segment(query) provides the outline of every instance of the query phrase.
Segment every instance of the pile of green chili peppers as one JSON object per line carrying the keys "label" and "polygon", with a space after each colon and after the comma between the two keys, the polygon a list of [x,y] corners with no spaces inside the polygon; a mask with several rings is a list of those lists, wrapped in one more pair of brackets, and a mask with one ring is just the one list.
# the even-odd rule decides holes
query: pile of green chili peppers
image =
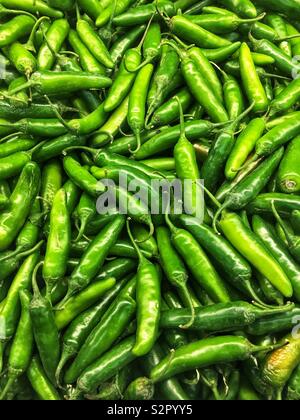
{"label": "pile of green chili peppers", "polygon": [[[0,0],[0,400],[300,400],[300,0]],[[182,186],[183,200],[179,200],[172,188],[165,206],[165,191],[154,189],[155,182]],[[120,175],[139,187],[148,201],[123,185]],[[115,199],[113,208],[105,212],[98,210],[112,195]],[[179,201],[184,205],[181,212],[174,211]],[[152,203],[160,208],[154,215]]]}

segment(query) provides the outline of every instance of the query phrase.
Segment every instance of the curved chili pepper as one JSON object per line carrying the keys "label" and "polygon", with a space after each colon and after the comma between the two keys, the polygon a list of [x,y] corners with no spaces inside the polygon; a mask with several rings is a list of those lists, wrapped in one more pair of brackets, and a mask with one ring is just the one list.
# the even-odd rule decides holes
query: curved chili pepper
{"label": "curved chili pepper", "polygon": [[[275,346],[256,346],[252,344],[246,339],[242,337],[232,336],[224,336],[205,339],[189,344],[178,349],[171,353],[164,359],[151,371],[150,378],[156,383],[188,370],[209,366],[214,364],[230,362],[248,359],[253,353],[261,351],[271,351]],[[185,363],[181,362],[185,359]]]}
{"label": "curved chili pepper", "polygon": [[136,342],[132,351],[135,356],[142,356],[148,353],[152,348],[157,338],[158,332],[160,313],[161,298],[160,285],[161,280],[158,272],[156,266],[144,257],[132,236],[129,225],[129,221],[127,221],[127,227],[129,236],[139,256],[139,264],[137,274],[137,327]]}
{"label": "curved chili pepper", "polygon": [[64,379],[66,383],[70,383],[75,382],[78,377],[90,366],[98,359],[109,350],[111,346],[124,330],[135,313],[136,305],[134,300],[129,296],[121,293],[121,294],[112,305],[111,305],[103,316],[101,321],[93,330],[84,343],[74,361],[67,371]]}
{"label": "curved chili pepper", "polygon": [[[196,280],[207,292],[215,302],[227,302],[231,300],[225,286],[209,260],[198,243],[190,233],[185,230],[177,228],[174,226],[166,215],[167,219],[167,223],[171,231],[172,236],[171,237],[172,242],[178,252],[181,256]],[[200,269],[197,267],[203,267]]]}
{"label": "curved chili pepper", "polygon": [[124,226],[125,220],[122,215],[117,215],[112,222],[103,229],[92,242],[82,257],[78,266],[71,275],[68,286],[68,293],[61,303],[60,307],[63,307],[70,298],[77,292],[88,286],[95,276],[103,264],[108,254],[110,249],[116,242]]}
{"label": "curved chili pepper", "polygon": [[34,337],[43,366],[48,377],[54,384],[55,381],[55,372],[59,361],[60,349],[59,334],[55,322],[54,314],[49,300],[44,298],[41,294],[36,280],[37,272],[42,263],[38,263],[35,267],[32,278],[32,283],[34,295],[30,305],[30,315],[32,322]]}
{"label": "curved chili pepper", "polygon": [[33,349],[33,339],[32,326],[29,311],[31,296],[29,292],[25,290],[19,291],[21,306],[21,314],[20,319],[9,355],[8,364],[8,380],[5,388],[1,391],[0,400],[3,400],[16,379],[17,378],[26,372],[31,360]]}
{"label": "curved chili pepper", "polygon": [[0,34],[0,47],[2,48],[7,46],[15,42],[20,38],[30,33],[35,23],[34,18],[26,15],[21,15],[15,17],[9,21],[1,25]]}

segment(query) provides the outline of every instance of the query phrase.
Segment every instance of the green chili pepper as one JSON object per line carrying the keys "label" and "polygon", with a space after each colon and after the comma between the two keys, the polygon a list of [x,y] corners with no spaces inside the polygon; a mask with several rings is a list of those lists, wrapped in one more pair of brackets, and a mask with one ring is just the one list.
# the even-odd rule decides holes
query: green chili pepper
{"label": "green chili pepper", "polygon": [[82,19],[78,19],[76,29],[79,36],[83,42],[87,47],[96,59],[107,68],[113,68],[114,64],[111,59],[110,55],[105,45],[101,39],[93,29],[88,22]]}
{"label": "green chili pepper", "polygon": [[86,193],[83,193],[77,206],[75,212],[76,218],[76,222],[80,221],[80,228],[78,225],[78,235],[75,240],[75,242],[77,242],[82,239],[83,236],[87,226],[89,222],[93,219],[96,214],[96,205],[95,201],[91,196]]}
{"label": "green chili pepper", "polygon": [[250,213],[255,214],[267,214],[272,213],[272,203],[274,202],[276,208],[282,216],[286,216],[289,217],[291,211],[300,209],[300,204],[299,197],[296,195],[287,194],[279,193],[268,193],[260,195],[248,205],[247,209]]}
{"label": "green chili pepper", "polygon": [[192,369],[210,366],[210,365],[248,359],[252,353],[263,351],[271,351],[275,346],[256,346],[252,344],[246,339],[242,337],[232,336],[224,336],[205,339],[184,346],[172,352],[155,367],[151,372],[150,378],[155,383]]}
{"label": "green chili pepper", "polygon": [[118,371],[132,362],[136,357],[133,355],[132,350],[135,341],[135,337],[131,336],[122,341],[89,366],[81,375],[78,379],[76,388],[74,392],[73,399],[75,399],[82,394],[91,394],[101,384],[105,381],[113,377]]}
{"label": "green chili pepper", "polygon": [[50,215],[50,228],[43,267],[43,277],[45,281],[47,289],[47,295],[49,295],[56,282],[63,278],[66,272],[67,266],[67,262],[70,250],[71,234],[71,227],[70,218],[67,207],[65,190],[60,189],[56,194],[53,200],[53,203]]}
{"label": "green chili pepper", "polygon": [[38,358],[35,356],[32,360],[29,367],[27,371],[27,376],[29,380],[32,387],[38,395],[40,399],[45,400],[51,400],[56,401],[61,400],[61,398],[52,384],[47,377],[44,371]]}
{"label": "green chili pepper", "polygon": [[132,236],[129,225],[129,221],[127,221],[127,227],[129,236],[138,254],[139,260],[139,265],[137,273],[137,327],[136,342],[132,351],[135,356],[142,356],[148,353],[152,348],[157,338],[158,332],[160,313],[161,298],[160,291],[160,284],[161,280],[158,272],[156,266],[144,257]]}
{"label": "green chili pepper", "polygon": [[70,278],[68,286],[68,292],[61,304],[62,308],[70,298],[77,292],[88,286],[102,266],[108,254],[110,249],[116,242],[124,226],[125,221],[123,216],[117,215],[112,222],[103,229],[92,242],[82,257],[78,267],[75,269]]}
{"label": "green chili pepper", "polygon": [[1,25],[0,34],[0,47],[2,48],[7,46],[15,42],[19,39],[25,36],[30,33],[34,25],[34,18],[26,15],[21,15],[15,17],[7,22]]}
{"label": "green chili pepper", "polygon": [[82,312],[87,309],[94,304],[109,290],[115,285],[116,281],[114,278],[110,278],[95,282],[77,295],[71,298],[70,299],[63,309],[59,309],[59,304],[58,306],[58,310],[55,315],[55,320],[57,328],[60,330],[64,329],[67,326]]}
{"label": "green chili pepper", "polygon": [[55,372],[59,361],[60,349],[59,336],[55,321],[54,314],[49,300],[42,297],[36,280],[37,272],[42,263],[36,265],[32,278],[32,283],[34,295],[30,305],[30,314],[32,322],[34,337],[43,366],[49,379],[54,383],[55,379]]}
{"label": "green chili pepper", "polygon": [[250,335],[259,336],[266,336],[267,334],[286,333],[292,330],[296,325],[295,320],[297,320],[300,313],[300,309],[296,306],[295,308],[288,312],[284,314],[279,314],[272,317],[259,320],[255,322],[247,327],[247,331]]}
{"label": "green chili pepper", "polygon": [[4,400],[7,393],[17,378],[26,372],[31,360],[33,348],[33,337],[31,321],[29,311],[31,296],[29,292],[25,290],[20,290],[19,294],[22,308],[20,319],[12,344],[8,361],[8,381],[0,396],[0,400]]}
{"label": "green chili pepper", "polygon": [[53,23],[48,30],[45,36],[45,41],[41,47],[38,54],[37,60],[38,66],[38,70],[41,71],[51,70],[55,62],[55,54],[59,52],[64,42],[68,35],[70,27],[69,22],[65,19],[60,19],[53,22]]}
{"label": "green chili pepper", "polygon": [[138,26],[134,28],[124,35],[115,41],[110,50],[110,54],[111,58],[115,65],[118,65],[122,59],[127,50],[133,46],[134,44],[139,38],[142,35],[146,28],[143,24],[142,26]]}
{"label": "green chili pepper", "polygon": [[255,234],[245,225],[237,214],[224,211],[221,218],[220,225],[223,233],[232,245],[260,272],[270,281],[272,285],[286,297],[291,297],[293,293],[293,288],[288,278],[279,264],[260,242]]}
{"label": "green chili pepper", "polygon": [[130,94],[129,99],[128,115],[127,117],[129,125],[136,137],[137,143],[137,148],[130,152],[137,153],[140,148],[141,144],[140,134],[143,129],[145,125],[146,107],[147,96],[151,79],[153,72],[154,68],[152,64],[148,64],[140,70],[137,76]]}
{"label": "green chili pepper", "polygon": [[221,63],[231,57],[240,47],[241,46],[241,42],[235,42],[230,45],[226,47],[223,47],[211,49],[201,49],[202,52],[207,59],[216,63]]}
{"label": "green chili pepper", "polygon": [[154,394],[154,386],[153,384],[148,378],[144,377],[140,377],[133,381],[128,387],[125,391],[124,396],[124,400],[151,400]]}
{"label": "green chili pepper", "polygon": [[299,167],[296,162],[298,161],[297,157],[299,154],[300,141],[300,137],[298,136],[289,144],[279,168],[277,179],[278,185],[281,191],[287,193],[298,193],[300,189],[300,180]]}
{"label": "green chili pepper", "polygon": [[108,87],[111,85],[111,80],[104,76],[98,74],[86,72],[58,72],[45,71],[33,73],[28,82],[11,91],[11,94],[16,93],[28,87],[34,87],[41,95],[55,95],[59,92],[59,95],[69,94],[79,90],[92,89],[100,89]]}
{"label": "green chili pepper", "polygon": [[227,8],[236,13],[242,17],[247,18],[255,18],[257,15],[257,11],[253,3],[249,0],[221,0],[220,2]]}
{"label": "green chili pepper", "polygon": [[0,220],[0,248],[2,251],[7,249],[15,239],[26,220],[30,211],[31,207],[39,189],[40,177],[40,172],[37,164],[30,162],[25,165],[17,184],[10,198],[10,208],[1,213]]}
{"label": "green chili pepper", "polygon": [[[171,231],[172,236],[171,237],[172,242],[176,249],[183,259],[195,279],[207,292],[212,299],[217,302],[227,302],[231,300],[225,286],[209,260],[198,243],[190,233],[185,230],[177,228],[174,226],[166,215],[167,219],[167,223]],[[201,266],[201,269],[197,268]]]}
{"label": "green chili pepper", "polygon": [[73,363],[65,375],[65,382],[70,383],[74,382],[80,375],[87,368],[107,351],[108,351],[112,343],[117,339],[133,316],[135,312],[136,305],[134,300],[129,296],[121,292],[121,296],[110,306],[99,324],[93,330],[83,345]]}

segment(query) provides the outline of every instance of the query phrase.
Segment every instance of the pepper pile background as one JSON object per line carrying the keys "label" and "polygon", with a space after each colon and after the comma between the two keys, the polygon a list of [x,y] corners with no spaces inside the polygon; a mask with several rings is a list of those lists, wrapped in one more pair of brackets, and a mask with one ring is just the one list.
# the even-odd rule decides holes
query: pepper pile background
{"label": "pepper pile background", "polygon": [[[219,400],[300,399],[300,148],[300,45],[300,0],[204,0],[152,1],[116,0],[0,0],[1,95],[0,102],[0,329],[0,399],[14,400],[33,399]],[[120,173],[137,182],[156,203],[162,200],[152,187],[151,180],[193,180],[187,196],[192,204],[197,203],[197,179],[205,179],[205,216],[203,225],[192,215],[151,214],[147,206],[117,184],[114,188],[118,201],[125,200],[129,205],[128,218],[116,212],[105,216],[97,214],[96,199],[107,190],[101,180],[108,179],[118,182]]]}

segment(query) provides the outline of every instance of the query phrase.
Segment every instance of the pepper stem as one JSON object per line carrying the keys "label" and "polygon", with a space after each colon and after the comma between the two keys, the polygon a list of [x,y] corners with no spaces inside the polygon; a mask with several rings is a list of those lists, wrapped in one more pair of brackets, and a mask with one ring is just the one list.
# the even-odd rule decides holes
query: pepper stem
{"label": "pepper stem", "polygon": [[40,290],[37,283],[37,275],[38,271],[40,268],[44,263],[44,261],[40,261],[35,267],[33,272],[32,279],[32,284],[33,290],[35,297],[36,298],[41,296]]}
{"label": "pepper stem", "polygon": [[20,259],[28,256],[29,255],[30,255],[36,251],[40,248],[44,241],[42,240],[36,245],[32,248],[28,250],[25,250],[23,251],[22,247],[17,248],[16,250],[9,254],[0,258],[0,263],[9,259],[12,258],[17,257],[15,258]]}
{"label": "pepper stem", "polygon": [[188,305],[190,309],[191,313],[191,315],[190,319],[186,324],[182,325],[180,325],[180,328],[185,329],[189,329],[193,324],[195,320],[195,310],[192,299],[189,292],[187,287],[186,284],[182,284],[180,287],[180,293],[183,299]]}
{"label": "pepper stem", "polygon": [[24,47],[29,51],[36,53],[36,49],[34,45],[34,41],[36,33],[41,23],[45,20],[50,20],[50,18],[46,16],[43,16],[37,20],[32,30],[29,38],[26,44],[24,44]]}
{"label": "pepper stem", "polygon": [[182,105],[177,95],[175,98],[178,104],[179,109],[180,121],[180,139],[185,139],[187,140],[185,132],[185,123],[183,110]]}
{"label": "pepper stem", "polygon": [[62,353],[55,375],[56,382],[59,388],[62,388],[62,386],[60,382],[61,373],[65,365],[70,359],[73,355],[72,351],[68,350],[68,348],[65,344],[63,347]]}
{"label": "pepper stem", "polygon": [[36,82],[32,80],[28,80],[28,81],[19,86],[15,88],[10,91],[10,95],[13,95],[20,92],[21,91],[25,89],[30,88],[38,84]]}
{"label": "pepper stem", "polygon": [[138,255],[140,262],[142,262],[145,258],[142,253],[140,249],[137,244],[136,240],[133,237],[130,227],[130,218],[128,218],[126,222],[126,225],[128,234],[133,246],[135,249]]}
{"label": "pepper stem", "polygon": [[289,246],[293,246],[293,240],[292,235],[289,231],[287,227],[279,214],[276,208],[274,200],[271,203],[271,205],[272,211],[277,221],[283,230],[285,234],[287,240],[289,244]]}
{"label": "pepper stem", "polygon": [[58,119],[67,130],[71,132],[76,132],[76,130],[72,129],[72,128],[66,121],[59,112],[56,107],[51,101],[49,97],[46,95],[44,95],[44,97],[47,101],[49,105],[52,109],[54,113]]}
{"label": "pepper stem", "polygon": [[139,130],[137,130],[135,131],[136,143],[137,145],[135,149],[133,150],[132,150],[130,145],[129,144],[129,149],[130,153],[134,155],[135,154],[140,150],[141,146],[141,134]]}

